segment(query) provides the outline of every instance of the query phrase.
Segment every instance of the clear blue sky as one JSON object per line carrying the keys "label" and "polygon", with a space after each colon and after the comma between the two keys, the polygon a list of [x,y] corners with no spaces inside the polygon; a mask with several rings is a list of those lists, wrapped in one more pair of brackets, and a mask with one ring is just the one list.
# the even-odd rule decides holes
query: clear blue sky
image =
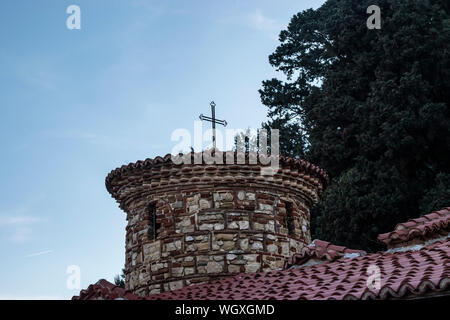
{"label": "clear blue sky", "polygon": [[[232,128],[257,128],[266,117],[266,108],[261,105],[258,92],[262,80],[277,76],[268,62],[268,55],[276,49],[279,30],[286,27],[292,15],[306,8],[317,7],[325,1],[271,0],[158,1],[134,0],[33,0],[3,0],[0,10],[0,142],[1,146],[0,169],[0,298],[69,298],[80,291],[66,289],[66,266],[77,265],[81,268],[81,287],[84,288],[102,278],[112,281],[124,265],[125,215],[106,191],[103,180],[111,170],[123,164],[169,153],[175,144],[170,138],[173,129],[184,128],[191,130],[200,113],[209,114],[209,100],[214,99],[217,104],[217,116],[226,119]],[[66,25],[66,9],[71,3],[81,7],[81,30],[67,30]]]}

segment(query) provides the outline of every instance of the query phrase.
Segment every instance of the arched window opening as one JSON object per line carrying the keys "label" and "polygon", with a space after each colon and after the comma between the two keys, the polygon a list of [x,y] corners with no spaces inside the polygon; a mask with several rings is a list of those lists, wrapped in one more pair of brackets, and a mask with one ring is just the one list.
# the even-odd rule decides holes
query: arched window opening
{"label": "arched window opening", "polygon": [[286,226],[288,231],[288,235],[291,236],[295,236],[295,227],[293,213],[292,207],[292,203],[287,201],[285,202],[286,216]]}
{"label": "arched window opening", "polygon": [[150,214],[150,225],[148,229],[148,235],[150,239],[155,240],[157,239],[158,234],[160,227],[160,223],[157,222],[156,205],[156,203],[151,203],[149,208]]}

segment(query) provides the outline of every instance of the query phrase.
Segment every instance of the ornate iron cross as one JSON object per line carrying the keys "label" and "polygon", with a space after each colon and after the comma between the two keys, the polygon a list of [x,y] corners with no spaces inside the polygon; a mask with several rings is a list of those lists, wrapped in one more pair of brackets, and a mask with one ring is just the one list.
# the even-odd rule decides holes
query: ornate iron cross
{"label": "ornate iron cross", "polygon": [[205,116],[202,114],[199,116],[200,120],[205,121],[211,122],[212,123],[212,127],[213,135],[212,134],[213,146],[215,150],[216,148],[216,123],[225,126],[223,127],[227,126],[227,122],[224,120],[219,120],[215,118],[215,107],[216,105],[213,100],[210,104],[211,108],[212,117],[209,117]]}

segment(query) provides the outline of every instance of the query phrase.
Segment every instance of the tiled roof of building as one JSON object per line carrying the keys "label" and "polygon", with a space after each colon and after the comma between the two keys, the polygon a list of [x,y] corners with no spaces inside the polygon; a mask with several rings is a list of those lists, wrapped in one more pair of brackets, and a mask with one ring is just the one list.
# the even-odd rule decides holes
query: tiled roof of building
{"label": "tiled roof of building", "polygon": [[[293,256],[282,270],[267,272],[241,274],[202,284],[189,286],[176,290],[151,295],[144,298],[139,297],[104,280],[90,286],[72,299],[143,299],[234,300],[299,299],[373,299],[410,298],[421,296],[450,293],[450,237],[442,235],[448,227],[448,217],[449,207],[432,214],[397,225],[396,230],[387,235],[380,235],[381,239],[398,238],[399,231],[407,230],[406,234],[401,232],[402,241],[413,238],[418,229],[419,235],[427,234],[428,242],[413,247],[367,254],[363,251],[333,245],[324,241],[316,240],[299,254]],[[379,286],[373,281],[379,271]],[[312,264],[306,263],[314,258],[320,263]]]}
{"label": "tiled roof of building", "polygon": [[[170,291],[152,295],[145,298],[153,300],[157,299],[220,300],[309,299],[381,299],[413,297],[423,295],[429,292],[433,293],[450,290],[450,239],[435,242],[418,250],[412,250],[404,252],[382,252],[349,258],[342,257],[333,261],[328,261],[321,264],[268,272],[241,274],[211,283],[189,286],[174,291]],[[93,299],[101,297],[105,299],[115,299],[120,297],[126,299],[142,299],[128,292],[103,280],[81,292],[79,297],[73,299]],[[379,289],[369,289],[367,284],[371,275],[369,271],[371,266],[379,267],[381,281]]]}
{"label": "tiled roof of building", "polygon": [[407,222],[397,224],[392,232],[381,234],[378,236],[378,240],[383,242],[389,246],[398,243],[403,243],[416,238],[426,239],[441,234],[447,234],[450,230],[450,206],[441,210],[433,212],[415,219],[408,220]]}
{"label": "tiled roof of building", "polygon": [[92,284],[85,290],[81,290],[80,295],[72,298],[74,300],[94,300],[98,299],[107,300],[123,299],[130,300],[134,300],[139,298],[129,291],[124,290],[124,289],[113,284],[106,280],[102,279],[96,283],[92,285]]}

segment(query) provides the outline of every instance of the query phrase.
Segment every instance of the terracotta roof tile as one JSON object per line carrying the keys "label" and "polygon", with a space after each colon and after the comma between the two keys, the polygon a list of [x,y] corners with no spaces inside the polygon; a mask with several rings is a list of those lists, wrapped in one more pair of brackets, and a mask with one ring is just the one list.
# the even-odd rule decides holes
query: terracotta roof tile
{"label": "terracotta roof tile", "polygon": [[119,299],[134,300],[141,299],[129,291],[127,291],[111,283],[104,279],[100,279],[97,283],[91,285],[85,290],[81,290],[79,296],[74,296],[71,300],[92,300],[99,299],[110,300]]}
{"label": "terracotta roof tile", "polygon": [[295,254],[285,263],[284,268],[288,268],[297,265],[302,265],[313,259],[325,261],[333,261],[340,258],[346,256],[350,257],[363,256],[367,253],[362,250],[349,249],[345,247],[341,246],[337,246],[325,241],[315,239],[312,243],[302,249],[300,253]]}
{"label": "terracotta roof tile", "polygon": [[432,238],[436,236],[440,236],[444,234],[448,234],[450,231],[450,206],[441,210],[422,216],[418,218],[409,220],[406,222],[397,224],[392,232],[381,234],[378,236],[378,240],[385,243],[387,245],[406,242],[416,238]]}

